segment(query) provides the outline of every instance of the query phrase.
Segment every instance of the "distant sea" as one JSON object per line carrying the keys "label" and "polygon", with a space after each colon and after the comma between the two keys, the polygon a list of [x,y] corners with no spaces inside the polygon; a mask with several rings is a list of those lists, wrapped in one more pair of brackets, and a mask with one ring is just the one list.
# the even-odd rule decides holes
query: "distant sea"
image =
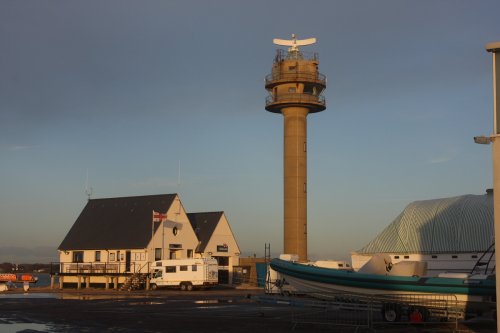
{"label": "distant sea", "polygon": [[[36,288],[49,287],[50,285],[50,274],[46,273],[30,273],[33,275],[37,277],[38,277],[38,279],[37,283],[33,284],[31,284],[31,288]],[[57,277],[55,282],[58,283]]]}

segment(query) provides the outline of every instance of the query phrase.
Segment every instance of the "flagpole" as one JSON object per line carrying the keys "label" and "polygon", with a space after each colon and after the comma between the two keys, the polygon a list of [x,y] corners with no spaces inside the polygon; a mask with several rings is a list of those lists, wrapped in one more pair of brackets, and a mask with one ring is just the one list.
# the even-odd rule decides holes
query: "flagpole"
{"label": "flagpole", "polygon": [[152,256],[154,256],[154,246],[153,242],[154,232],[154,209],[152,212],[152,227],[151,232],[152,230],[151,236],[152,234],[151,240],[152,252]]}

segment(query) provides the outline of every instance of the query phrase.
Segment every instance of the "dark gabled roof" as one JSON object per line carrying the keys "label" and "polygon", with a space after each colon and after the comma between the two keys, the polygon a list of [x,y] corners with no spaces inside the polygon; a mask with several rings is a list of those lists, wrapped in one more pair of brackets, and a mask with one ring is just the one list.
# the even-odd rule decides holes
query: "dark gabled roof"
{"label": "dark gabled roof", "polygon": [[203,253],[217,225],[221,219],[223,214],[222,210],[217,212],[190,213],[187,214],[187,215],[191,225],[198,239],[199,243],[195,251],[198,253]]}
{"label": "dark gabled roof", "polygon": [[152,236],[152,210],[166,214],[177,194],[162,194],[158,195],[97,199],[90,199],[81,213],[60,245],[58,250],[110,249],[137,249],[146,248]]}

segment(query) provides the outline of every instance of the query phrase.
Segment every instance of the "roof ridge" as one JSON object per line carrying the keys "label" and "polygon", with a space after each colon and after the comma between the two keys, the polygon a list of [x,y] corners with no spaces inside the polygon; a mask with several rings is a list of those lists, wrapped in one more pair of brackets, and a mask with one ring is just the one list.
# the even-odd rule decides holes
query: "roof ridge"
{"label": "roof ridge", "polygon": [[99,198],[93,199],[89,199],[89,201],[107,200],[120,199],[129,199],[138,198],[155,197],[166,196],[170,196],[179,195],[176,193],[172,193],[168,194],[163,194],[145,195],[130,196],[116,197]]}

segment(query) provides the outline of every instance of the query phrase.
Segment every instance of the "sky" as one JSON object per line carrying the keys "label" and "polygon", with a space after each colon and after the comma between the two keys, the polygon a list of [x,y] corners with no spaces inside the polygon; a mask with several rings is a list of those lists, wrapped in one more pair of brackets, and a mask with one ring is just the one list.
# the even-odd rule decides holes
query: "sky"
{"label": "sky", "polygon": [[187,212],[225,211],[243,255],[263,255],[266,242],[274,255],[281,252],[283,245],[283,117],[265,110],[264,76],[270,72],[276,48],[272,38],[290,39],[292,32],[300,39],[315,37],[318,43],[302,49],[319,53],[320,72],[327,76],[326,111],[308,116],[308,228],[309,254],[312,259],[348,259],[351,251],[359,250],[389,224],[412,201],[482,193],[492,186],[491,147],[473,144],[473,136],[491,134],[493,124],[492,57],[484,48],[486,43],[500,40],[499,0],[433,0],[273,1],[169,1],[89,0],[85,1],[1,0],[0,11],[0,261],[41,262],[57,260],[57,248],[87,202],[87,191],[93,198],[178,193]]}

